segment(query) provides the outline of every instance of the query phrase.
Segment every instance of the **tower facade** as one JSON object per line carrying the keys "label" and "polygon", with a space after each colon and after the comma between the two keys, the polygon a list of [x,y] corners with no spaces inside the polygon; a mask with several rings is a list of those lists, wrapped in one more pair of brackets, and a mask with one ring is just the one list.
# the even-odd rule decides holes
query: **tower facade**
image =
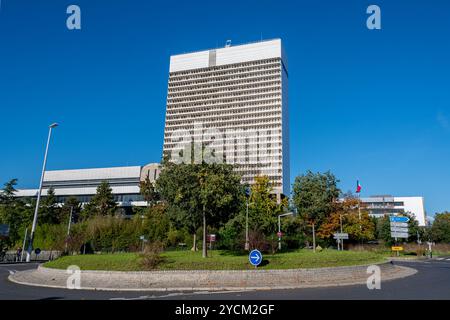
{"label": "tower facade", "polygon": [[268,175],[276,193],[288,195],[290,187],[289,175],[288,72],[287,62],[280,38],[268,41],[234,46],[228,45],[221,48],[171,56],[168,89],[163,151],[165,157],[174,162],[223,162],[233,164],[236,170],[242,177],[242,182],[252,184],[256,175]]}

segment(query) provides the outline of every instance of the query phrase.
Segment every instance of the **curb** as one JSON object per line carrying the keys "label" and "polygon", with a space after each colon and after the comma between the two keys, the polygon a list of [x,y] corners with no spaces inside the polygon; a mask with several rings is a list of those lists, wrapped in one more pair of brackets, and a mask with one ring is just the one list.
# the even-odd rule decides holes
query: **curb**
{"label": "curb", "polygon": [[[131,288],[104,287],[98,286],[94,287],[90,286],[81,287],[80,289],[68,289],[67,286],[59,285],[45,284],[23,281],[15,279],[16,274],[8,275],[8,280],[16,284],[40,287],[53,288],[71,290],[109,291],[155,292],[170,292],[219,291],[256,291],[279,290],[299,289],[306,288],[336,287],[366,284],[366,279],[362,279],[354,280],[346,279],[342,282],[332,281],[324,281],[321,283],[308,282],[292,285],[283,285],[275,286],[271,285],[267,286],[244,286],[203,286],[195,287],[191,286],[179,287],[154,287],[139,288],[135,287]],[[403,278],[414,275],[418,271],[409,267],[399,266],[394,266],[400,270],[400,275],[391,276],[382,281],[389,281]],[[45,268],[40,265],[36,270],[30,272],[40,270],[52,271],[56,269]],[[334,268],[316,268],[321,270],[327,269],[331,271],[338,268],[348,268],[346,267],[338,267]],[[288,269],[291,271],[308,270],[306,269]],[[155,271],[158,272],[178,272],[171,270],[169,271]],[[262,272],[274,271],[272,270],[258,270]],[[143,272],[131,272],[135,274],[140,274]],[[220,270],[223,273],[228,273],[228,271]],[[242,272],[240,271],[233,270],[229,272]],[[126,274],[129,272],[119,272],[122,274]],[[188,273],[192,273],[192,271],[185,271]],[[382,264],[389,264],[389,262],[385,263],[379,263]],[[358,266],[361,267],[368,266],[370,265]],[[84,271],[89,273],[94,271]],[[246,271],[253,271],[251,270],[243,270]],[[280,271],[284,270],[276,270]],[[20,271],[24,272],[28,271]]]}

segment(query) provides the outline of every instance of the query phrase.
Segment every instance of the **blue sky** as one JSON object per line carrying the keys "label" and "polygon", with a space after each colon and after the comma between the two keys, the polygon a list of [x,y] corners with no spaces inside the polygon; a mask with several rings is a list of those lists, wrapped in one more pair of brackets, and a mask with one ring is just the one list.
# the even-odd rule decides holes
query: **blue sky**
{"label": "blue sky", "polygon": [[[21,188],[38,186],[48,123],[59,121],[50,150],[48,169],[63,169],[146,164],[159,161],[162,149],[169,55],[223,46],[228,38],[235,44],[281,37],[289,60],[290,88],[291,179],[309,169],[316,171],[331,170],[341,181],[340,186],[344,191],[354,189],[357,178],[361,181],[364,196],[375,194],[391,194],[401,196],[424,195],[428,214],[450,209],[450,2],[445,0],[371,1],[356,0],[336,1],[231,0],[220,1],[41,0],[2,0],[0,11],[0,123],[1,132],[0,183],[17,177]],[[82,31],[69,31],[66,27],[66,7],[71,4],[80,5],[82,14]],[[366,8],[371,4],[380,5],[382,13],[382,30],[368,30]]]}

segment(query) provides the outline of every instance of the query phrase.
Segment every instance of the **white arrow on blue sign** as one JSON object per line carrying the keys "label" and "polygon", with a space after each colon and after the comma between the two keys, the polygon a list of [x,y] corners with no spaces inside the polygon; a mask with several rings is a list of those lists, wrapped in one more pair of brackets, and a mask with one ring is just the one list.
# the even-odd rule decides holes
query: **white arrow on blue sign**
{"label": "white arrow on blue sign", "polygon": [[254,250],[252,250],[249,255],[249,262],[254,266],[258,266],[262,261],[262,255],[260,251],[256,249]]}
{"label": "white arrow on blue sign", "polygon": [[390,221],[393,222],[408,222],[410,221],[409,217],[403,216],[390,216]]}

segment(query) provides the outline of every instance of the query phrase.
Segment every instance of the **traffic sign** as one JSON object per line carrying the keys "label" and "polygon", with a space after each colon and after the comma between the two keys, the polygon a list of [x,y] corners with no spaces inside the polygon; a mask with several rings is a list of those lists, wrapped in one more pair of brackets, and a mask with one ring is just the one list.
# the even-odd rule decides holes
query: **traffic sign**
{"label": "traffic sign", "polygon": [[9,225],[5,224],[0,224],[0,237],[8,237],[9,235]]}
{"label": "traffic sign", "polygon": [[348,233],[334,233],[333,236],[334,239],[345,239],[343,240],[349,239],[349,237]]}
{"label": "traffic sign", "polygon": [[40,248],[36,248],[34,252],[35,252],[36,255],[39,255],[41,253],[41,249]]}
{"label": "traffic sign", "polygon": [[280,239],[283,235],[283,233],[281,232],[277,232],[277,235]]}
{"label": "traffic sign", "polygon": [[398,227],[391,227],[391,232],[401,232],[408,233],[409,229],[408,228]]}
{"label": "traffic sign", "polygon": [[262,261],[262,255],[260,251],[256,249],[255,249],[251,251],[249,255],[249,262],[254,266],[258,266]]}
{"label": "traffic sign", "polygon": [[403,247],[399,246],[392,246],[392,251],[403,251],[404,250]]}
{"label": "traffic sign", "polygon": [[408,223],[404,222],[390,222],[391,229],[393,227],[408,228]]}
{"label": "traffic sign", "polygon": [[409,236],[409,234],[408,233],[400,232],[391,232],[391,237],[396,238],[408,238]]}
{"label": "traffic sign", "polygon": [[410,221],[409,217],[403,216],[390,216],[390,221],[393,222],[402,222],[406,223]]}

